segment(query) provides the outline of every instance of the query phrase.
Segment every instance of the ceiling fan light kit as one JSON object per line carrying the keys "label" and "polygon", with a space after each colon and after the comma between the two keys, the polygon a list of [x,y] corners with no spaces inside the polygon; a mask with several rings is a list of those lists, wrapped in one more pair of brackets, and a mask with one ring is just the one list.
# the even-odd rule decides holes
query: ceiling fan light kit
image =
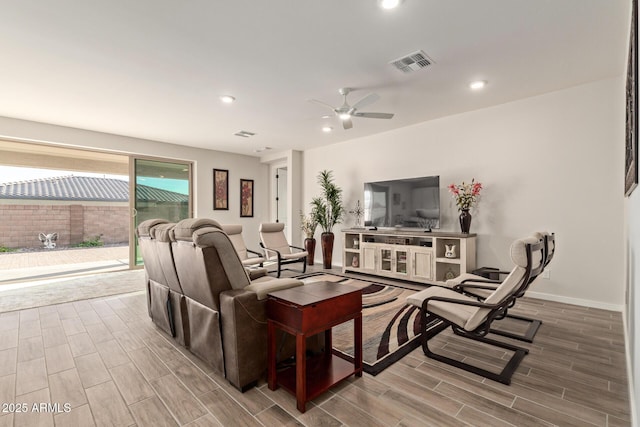
{"label": "ceiling fan light kit", "polygon": [[402,1],[403,0],[379,0],[379,5],[382,9],[389,10],[393,9],[399,6]]}
{"label": "ceiling fan light kit", "polygon": [[321,101],[313,99],[308,101],[330,108],[342,122],[343,127],[345,130],[353,128],[352,117],[383,119],[390,119],[395,115],[392,113],[360,112],[359,109],[375,102],[380,98],[377,94],[371,93],[362,98],[351,106],[348,102],[347,99],[348,94],[354,90],[347,87],[339,89],[339,92],[344,98],[343,104],[339,107],[334,107]]}

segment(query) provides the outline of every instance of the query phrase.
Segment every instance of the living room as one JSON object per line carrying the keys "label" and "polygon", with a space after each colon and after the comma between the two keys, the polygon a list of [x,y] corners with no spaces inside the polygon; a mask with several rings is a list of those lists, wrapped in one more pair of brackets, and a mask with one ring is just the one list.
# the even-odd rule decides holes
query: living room
{"label": "living room", "polygon": [[[635,309],[640,303],[637,280],[640,197],[636,191],[625,199],[625,97],[629,2],[620,2],[602,20],[618,22],[615,32],[608,27],[602,39],[624,41],[608,48],[616,53],[606,58],[618,61],[609,68],[592,75],[563,79],[541,91],[523,80],[513,84],[524,87],[517,98],[483,104],[482,93],[469,92],[464,81],[454,90],[476,98],[465,107],[455,111],[439,96],[427,96],[424,118],[400,127],[387,128],[373,120],[353,118],[354,129],[344,130],[334,118],[328,119],[334,128],[326,140],[305,148],[292,142],[258,154],[252,151],[270,144],[228,136],[223,144],[203,142],[182,145],[177,134],[147,138],[126,136],[126,128],[99,131],[88,122],[84,128],[71,119],[29,113],[28,104],[14,110],[0,109],[0,136],[8,140],[44,143],[193,162],[194,216],[229,223],[242,222],[248,247],[259,247],[258,224],[273,220],[273,168],[284,165],[288,171],[288,237],[293,244],[302,244],[298,212],[309,212],[311,199],[318,195],[317,172],[332,169],[337,184],[343,189],[346,209],[351,211],[363,196],[363,182],[438,175],[441,183],[441,230],[458,231],[458,211],[445,186],[474,178],[484,184],[482,198],[474,211],[471,231],[477,234],[477,265],[510,269],[509,246],[514,239],[540,229],[555,232],[560,245],[547,279],[538,279],[527,297],[622,313],[625,329],[632,408],[637,408],[637,393],[640,381],[634,361],[639,353]],[[319,116],[330,111],[306,102],[311,97],[337,106],[343,101],[334,86],[319,94],[311,93],[298,100],[300,109],[311,109],[318,128],[326,121]],[[213,210],[213,169],[229,170],[229,210]],[[254,179],[254,217],[239,219],[239,179]],[[349,101],[355,101],[369,92],[384,93],[380,101],[366,110],[398,112],[383,91],[377,89],[350,94]],[[541,63],[534,73],[544,74],[549,66],[559,75],[567,64]],[[9,98],[19,105],[19,94],[30,83],[27,79],[15,85]],[[435,66],[447,67],[446,54],[426,48],[434,56]],[[487,75],[486,93],[502,83]],[[343,83],[371,87],[377,85],[362,73],[363,82]],[[348,214],[338,228],[354,226],[355,218]],[[602,16],[596,1],[583,8],[595,8],[588,15]],[[341,252],[334,250],[334,264],[342,265]],[[245,102],[250,93],[236,94],[238,103]],[[336,232],[336,249],[342,246],[341,233]],[[553,15],[553,6],[545,6],[545,13]],[[401,6],[412,7],[413,2],[406,0]],[[567,50],[570,37],[561,40]],[[583,31],[584,21],[575,24]],[[293,138],[304,139],[308,136],[299,134]],[[545,32],[531,29],[531,35]],[[439,105],[447,107],[435,114]],[[237,144],[246,145],[234,152]]]}

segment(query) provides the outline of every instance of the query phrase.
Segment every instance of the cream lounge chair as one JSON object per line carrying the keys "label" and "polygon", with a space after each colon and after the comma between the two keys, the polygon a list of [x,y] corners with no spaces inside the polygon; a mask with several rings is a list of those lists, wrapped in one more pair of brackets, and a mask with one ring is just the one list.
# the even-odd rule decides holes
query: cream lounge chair
{"label": "cream lounge chair", "polygon": [[302,262],[302,273],[306,272],[306,259],[309,253],[302,248],[290,245],[286,239],[284,232],[284,223],[261,223],[259,229],[261,241],[261,245],[264,250],[267,260],[277,262],[277,277],[280,277],[283,265]]}
{"label": "cream lounge chair", "polygon": [[[542,249],[544,244],[533,237],[514,241],[511,247],[511,258],[516,266],[502,283],[490,293],[483,302],[462,294],[461,288],[450,289],[434,286],[407,297],[407,302],[421,308],[422,345],[424,353],[428,357],[505,384],[510,384],[511,377],[529,350],[486,337],[494,320],[502,316],[521,290],[528,285],[530,276],[539,274],[543,266]],[[511,351],[513,354],[500,373],[495,373],[461,361],[431,351],[428,345],[429,340],[450,326],[456,335]],[[434,317],[442,321],[441,325],[435,328],[429,328]],[[487,288],[482,284],[472,285],[477,289]]]}
{"label": "cream lounge chair", "polygon": [[[236,224],[226,224],[221,226],[225,232],[229,237],[242,263],[246,267],[253,267],[257,266],[262,267],[265,259],[259,252],[251,250],[247,248],[242,235],[242,225]],[[252,257],[250,254],[256,255]]]}

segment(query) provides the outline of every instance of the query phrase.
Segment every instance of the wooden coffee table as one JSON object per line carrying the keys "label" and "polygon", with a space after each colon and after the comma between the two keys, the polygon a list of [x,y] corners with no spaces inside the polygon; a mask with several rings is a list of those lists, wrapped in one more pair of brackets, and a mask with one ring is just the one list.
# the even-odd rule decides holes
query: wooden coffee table
{"label": "wooden coffee table", "polygon": [[[268,332],[268,389],[275,390],[279,384],[296,396],[298,411],[305,413],[306,403],[324,392],[337,383],[347,378],[351,375],[362,376],[362,293],[359,288],[332,282],[319,282],[274,292],[269,294],[267,304]],[[352,319],[354,320],[354,361],[350,362],[333,354],[331,328]],[[279,372],[276,372],[276,328],[296,336],[296,365]],[[321,355],[306,358],[306,338],[324,331],[325,350]]]}

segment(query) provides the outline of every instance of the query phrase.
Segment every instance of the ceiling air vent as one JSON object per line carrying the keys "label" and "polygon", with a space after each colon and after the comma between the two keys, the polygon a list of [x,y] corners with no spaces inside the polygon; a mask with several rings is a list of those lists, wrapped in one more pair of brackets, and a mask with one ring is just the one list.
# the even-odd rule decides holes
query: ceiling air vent
{"label": "ceiling air vent", "polygon": [[236,136],[247,138],[255,135],[255,133],[247,131],[242,130],[234,134]]}
{"label": "ceiling air vent", "polygon": [[435,62],[429,58],[424,51],[420,50],[405,56],[392,61],[389,63],[401,71],[407,73],[415,71],[426,67],[433,64]]}

